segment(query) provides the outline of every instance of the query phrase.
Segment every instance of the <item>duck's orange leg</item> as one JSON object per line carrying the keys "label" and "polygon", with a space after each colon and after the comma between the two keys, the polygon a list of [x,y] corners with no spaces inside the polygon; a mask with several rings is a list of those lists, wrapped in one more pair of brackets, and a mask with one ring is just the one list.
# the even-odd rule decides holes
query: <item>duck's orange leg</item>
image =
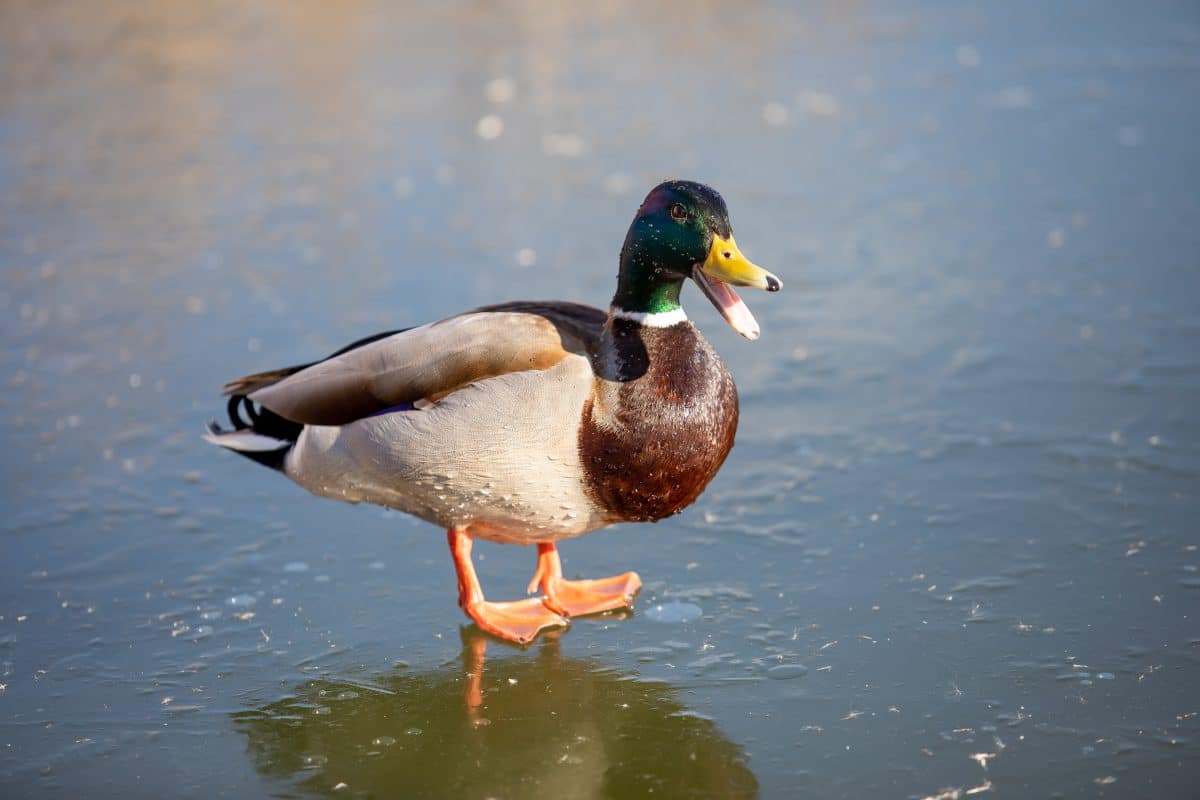
{"label": "duck's orange leg", "polygon": [[509,602],[490,602],[486,601],[471,560],[472,539],[465,529],[449,529],[447,536],[457,575],[460,607],[482,630],[500,638],[522,644],[530,642],[542,630],[546,628],[568,625],[569,621],[551,610],[538,598]]}
{"label": "duck's orange leg", "polygon": [[635,571],[607,578],[571,581],[563,578],[560,558],[554,543],[540,543],[537,569],[528,590],[531,594],[541,588],[545,606],[556,613],[566,616],[579,616],[621,609],[632,609],[632,600],[643,584]]}
{"label": "duck's orange leg", "polygon": [[483,688],[482,681],[487,642],[486,637],[475,635],[469,637],[465,644],[464,650],[465,672],[464,700],[467,708],[468,716],[473,724],[477,723],[483,703]]}

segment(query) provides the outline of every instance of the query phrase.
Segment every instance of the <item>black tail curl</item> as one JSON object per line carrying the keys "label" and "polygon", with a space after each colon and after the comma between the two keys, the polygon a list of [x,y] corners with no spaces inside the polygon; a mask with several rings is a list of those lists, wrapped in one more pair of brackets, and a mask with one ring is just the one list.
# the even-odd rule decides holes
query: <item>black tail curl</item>
{"label": "black tail curl", "polygon": [[[287,419],[254,402],[244,395],[233,395],[229,398],[227,409],[230,422],[236,431],[249,429],[257,433],[274,438],[293,442],[297,440],[304,425]],[[242,417],[243,409],[248,420]]]}
{"label": "black tail curl", "polygon": [[[227,409],[233,431],[225,430],[213,419],[207,423],[208,434],[211,441],[260,464],[282,472],[286,456],[299,436],[303,425],[288,420],[256,404],[244,395],[235,395],[230,397]],[[264,449],[259,446],[246,447],[239,437],[238,431],[245,431],[278,441],[278,448]]]}
{"label": "black tail curl", "polygon": [[[217,443],[263,465],[282,471],[286,455],[299,437],[304,425],[287,419],[251,400],[249,395],[262,388],[270,386],[321,361],[252,374],[226,383],[222,388],[222,393],[228,395],[227,412],[233,431],[225,431],[215,420],[208,423],[209,436]],[[246,431],[280,441],[279,449],[259,449],[252,447],[240,446],[233,434],[239,431]],[[401,329],[375,334],[359,340],[335,352],[328,358],[334,358],[352,350],[407,330]],[[230,435],[230,441],[217,441],[222,435]]]}

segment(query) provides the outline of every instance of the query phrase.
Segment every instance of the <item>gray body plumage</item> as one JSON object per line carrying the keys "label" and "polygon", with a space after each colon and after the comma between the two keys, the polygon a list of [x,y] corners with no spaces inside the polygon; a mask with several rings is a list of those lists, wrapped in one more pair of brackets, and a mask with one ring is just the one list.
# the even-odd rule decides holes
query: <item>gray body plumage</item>
{"label": "gray body plumage", "polygon": [[592,371],[585,357],[571,354],[547,370],[510,373],[474,382],[424,409],[384,413],[339,426],[307,425],[284,461],[284,473],[313,493],[351,502],[368,502],[400,510],[445,528],[469,528],[475,535],[501,542],[530,543],[576,536],[604,526],[612,521],[584,492],[578,444],[578,425],[584,402],[591,390]]}

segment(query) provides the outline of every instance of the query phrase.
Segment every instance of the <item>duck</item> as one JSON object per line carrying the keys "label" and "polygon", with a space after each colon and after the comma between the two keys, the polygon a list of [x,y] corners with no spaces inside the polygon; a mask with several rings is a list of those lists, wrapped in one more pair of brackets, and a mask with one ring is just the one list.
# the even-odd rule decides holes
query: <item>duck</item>
{"label": "duck", "polygon": [[[606,578],[565,579],[556,543],[619,523],[655,522],[679,513],[698,499],[733,448],[739,413],[737,389],[725,364],[684,312],[680,298],[685,281],[692,280],[734,330],[748,340],[758,339],[761,328],[734,287],[778,292],[782,281],[744,256],[735,241],[726,204],[719,192],[699,182],[671,179],[654,187],[639,206],[621,248],[616,289],[608,310],[567,301],[511,301],[474,309],[421,326],[378,333],[351,344],[318,361],[249,375],[224,384],[229,424],[208,423],[206,440],[283,474],[313,494],[351,503],[371,503],[409,514],[444,529],[457,578],[459,608],[484,632],[517,645],[529,644],[544,630],[566,626],[573,617],[631,609],[642,580],[632,571]],[[527,598],[504,602],[486,599],[471,557],[474,540],[537,546],[537,562]]]}

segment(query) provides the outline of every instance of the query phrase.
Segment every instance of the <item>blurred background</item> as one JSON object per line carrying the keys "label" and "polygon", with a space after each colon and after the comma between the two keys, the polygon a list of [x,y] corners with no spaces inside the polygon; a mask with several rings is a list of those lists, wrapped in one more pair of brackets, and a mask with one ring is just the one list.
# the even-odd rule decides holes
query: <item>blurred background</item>
{"label": "blurred background", "polygon": [[[1188,797],[1200,779],[1200,420],[1200,9],[1191,2],[600,2],[596,3],[114,2],[7,1],[0,6],[0,791],[6,797],[418,796],[519,797]],[[420,324],[487,302],[548,297],[608,304],[624,232],[645,191],[667,176],[704,180],[725,195],[742,250],[784,279],[784,293],[746,296],[764,329],[758,343],[741,341],[692,289],[684,304],[734,372],[744,409],[737,448],[697,506],[659,525],[613,528],[563,546],[567,573],[599,576],[636,568],[647,582],[634,616],[585,619],[523,651],[487,641],[463,623],[442,532],[402,515],[315,499],[276,475],[201,442],[204,420],[222,415],[221,382],[245,373],[313,359],[376,330]],[[518,596],[534,567],[531,551],[481,545],[479,571],[492,597]]]}

